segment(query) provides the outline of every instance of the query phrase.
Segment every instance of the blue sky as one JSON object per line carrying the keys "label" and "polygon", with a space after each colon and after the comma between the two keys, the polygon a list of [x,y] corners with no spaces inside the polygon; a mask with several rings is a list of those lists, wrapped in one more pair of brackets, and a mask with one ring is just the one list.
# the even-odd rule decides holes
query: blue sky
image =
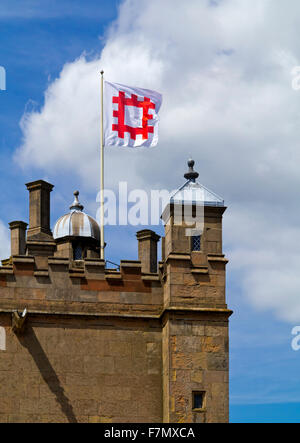
{"label": "blue sky", "polygon": [[[171,0],[164,1],[158,18],[148,2],[126,1],[120,11],[118,1],[106,0],[98,1],[2,0],[0,10],[0,65],[6,67],[7,91],[0,91],[0,176],[1,202],[0,221],[2,228],[11,220],[28,220],[28,195],[23,183],[42,178],[56,185],[52,200],[52,222],[68,210],[74,189],[81,188],[80,199],[92,216],[97,209],[96,196],[99,185],[98,140],[97,106],[98,92],[86,103],[84,98],[94,80],[87,76],[104,66],[110,80],[159,90],[164,95],[161,141],[157,149],[135,153],[113,150],[107,153],[107,182],[113,189],[119,180],[127,180],[130,187],[174,189],[182,184],[187,158],[193,155],[202,182],[225,198],[228,207],[224,222],[224,249],[229,259],[227,283],[228,304],[235,312],[230,321],[230,361],[231,421],[266,422],[300,422],[300,353],[291,349],[292,327],[300,323],[299,309],[300,283],[294,280],[299,264],[299,208],[298,138],[300,115],[300,98],[290,85],[290,72],[300,58],[295,18],[300,7],[294,1],[283,11],[280,5],[270,11],[261,6],[265,1],[243,1],[238,5],[232,0],[215,3],[192,1],[189,9],[174,8]],[[113,261],[138,258],[134,227],[111,228],[107,229],[107,258]],[[70,98],[63,86],[78,79],[78,91]],[[77,111],[91,108],[91,116],[82,122]],[[55,129],[60,124],[66,131],[64,143]],[[20,123],[25,112],[30,118],[22,129]],[[276,33],[279,27],[284,28],[284,37],[279,39]],[[30,117],[38,113],[39,127]],[[175,26],[179,14],[183,29]],[[89,129],[78,143],[83,127]],[[80,81],[80,71],[89,79]],[[162,227],[153,227],[162,234]]]}

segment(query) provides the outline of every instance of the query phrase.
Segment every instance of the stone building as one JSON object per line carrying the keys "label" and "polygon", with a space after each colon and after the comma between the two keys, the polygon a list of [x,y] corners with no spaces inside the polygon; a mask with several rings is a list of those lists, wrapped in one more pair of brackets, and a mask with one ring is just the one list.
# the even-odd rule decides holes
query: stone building
{"label": "stone building", "polygon": [[[185,185],[172,197],[163,214],[166,235],[162,239],[162,260],[157,263],[157,248],[160,237],[150,229],[137,232],[138,261],[121,260],[119,269],[111,269],[99,257],[99,227],[96,221],[84,213],[77,192],[69,213],[56,222],[52,233],[50,229],[50,196],[53,186],[41,180],[26,184],[29,194],[29,225],[20,221],[10,222],[11,238],[11,257],[0,266],[0,422],[7,422],[202,422],[228,422],[228,319],[232,312],[227,308],[225,296],[225,269],[227,261],[222,251],[222,218],[225,208],[223,200],[197,182],[198,174],[193,170],[194,162],[190,161]],[[203,223],[203,230],[197,225],[190,227],[185,218],[179,223],[176,218],[185,208],[189,208],[194,221]]]}

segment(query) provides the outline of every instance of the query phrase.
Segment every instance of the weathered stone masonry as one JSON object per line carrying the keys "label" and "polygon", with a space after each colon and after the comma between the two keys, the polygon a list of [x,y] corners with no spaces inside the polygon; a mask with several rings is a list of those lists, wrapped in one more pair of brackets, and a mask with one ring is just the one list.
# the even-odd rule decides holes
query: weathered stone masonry
{"label": "weathered stone masonry", "polygon": [[[28,189],[35,192],[30,201],[30,223],[26,238],[26,224],[19,222],[10,223],[12,242],[12,255],[0,269],[0,328],[4,328],[6,337],[5,350],[0,350],[0,422],[228,422],[228,319],[231,313],[227,308],[225,297],[225,268],[227,261],[222,252],[222,218],[224,206],[205,206],[201,251],[193,251],[190,237],[185,236],[185,226],[174,226],[174,204],[170,205],[162,253],[163,260],[156,267],[158,235],[151,231],[140,231],[137,235],[139,246],[139,261],[121,261],[119,270],[108,269],[98,257],[98,244],[94,237],[89,238],[69,232],[67,236],[54,239],[50,230],[49,199],[52,185],[40,181],[29,184]],[[74,260],[73,249],[80,242],[83,258]],[[195,408],[195,397],[199,393],[202,397],[202,408]],[[24,328],[18,330],[18,319],[24,320]]]}

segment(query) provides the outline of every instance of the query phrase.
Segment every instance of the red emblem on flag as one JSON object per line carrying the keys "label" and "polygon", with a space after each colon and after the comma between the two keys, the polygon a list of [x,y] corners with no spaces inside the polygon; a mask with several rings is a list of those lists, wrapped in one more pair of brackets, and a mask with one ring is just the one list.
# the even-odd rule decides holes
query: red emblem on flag
{"label": "red emblem on flag", "polygon": [[158,113],[160,109],[162,101],[162,95],[156,91],[123,85],[116,83],[105,82],[104,133],[104,142],[105,146],[144,147],[152,147],[157,145],[158,141],[158,134],[159,118]]}
{"label": "red emblem on flag", "polygon": [[[149,120],[153,119],[153,115],[148,113],[150,109],[155,110],[156,104],[149,99],[151,98],[145,97],[141,100],[139,100],[137,95],[131,94],[130,98],[125,98],[125,92],[119,90],[119,96],[113,96],[111,101],[115,104],[118,104],[118,110],[113,110],[113,117],[116,117],[118,119],[118,123],[112,123],[112,130],[118,132],[118,137],[124,140],[124,134],[125,132],[129,133],[132,140],[136,140],[136,135],[142,135],[143,140],[148,140],[148,134],[153,134],[154,130],[154,126],[149,125]],[[143,109],[142,110],[142,127],[134,127],[130,126],[125,123],[125,106],[129,106]]]}

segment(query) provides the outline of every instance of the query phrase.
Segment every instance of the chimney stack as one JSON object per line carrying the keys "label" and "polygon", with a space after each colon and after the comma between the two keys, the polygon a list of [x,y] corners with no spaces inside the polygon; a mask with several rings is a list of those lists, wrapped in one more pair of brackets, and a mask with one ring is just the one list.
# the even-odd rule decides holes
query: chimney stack
{"label": "chimney stack", "polygon": [[147,273],[157,273],[157,243],[160,239],[160,236],[153,231],[149,230],[142,230],[136,233],[138,241],[138,255],[142,265],[142,272]]}
{"label": "chimney stack", "polygon": [[[50,194],[54,186],[53,185],[42,180],[31,182],[26,184],[27,188],[29,192],[29,227],[27,235],[27,239],[29,240],[33,237],[43,240],[43,237],[52,236],[50,228]],[[47,234],[43,235],[40,234]]]}
{"label": "chimney stack", "polygon": [[26,235],[27,223],[20,221],[14,221],[10,223],[9,222],[9,226],[11,231],[11,254],[12,256],[19,255],[25,255],[26,249]]}

